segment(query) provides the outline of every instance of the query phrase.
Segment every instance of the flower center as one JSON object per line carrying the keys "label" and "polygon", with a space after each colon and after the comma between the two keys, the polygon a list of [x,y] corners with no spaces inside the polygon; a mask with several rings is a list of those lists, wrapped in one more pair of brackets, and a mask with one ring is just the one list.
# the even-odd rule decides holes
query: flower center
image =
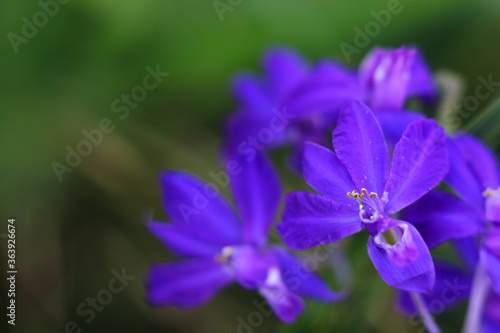
{"label": "flower center", "polygon": [[359,214],[361,221],[365,223],[371,223],[376,222],[384,218],[383,206],[379,198],[378,194],[374,192],[369,193],[364,187],[359,194],[356,190],[347,193],[347,196],[352,199],[355,199],[359,204],[360,213]]}
{"label": "flower center", "polygon": [[235,251],[235,248],[231,246],[227,246],[222,249],[221,253],[216,255],[215,257],[215,261],[221,263],[228,263],[230,260]]}
{"label": "flower center", "polygon": [[483,196],[486,198],[488,198],[495,195],[500,194],[500,188],[499,188],[496,190],[490,189],[492,188],[488,188],[483,192]]}
{"label": "flower center", "polygon": [[302,118],[292,123],[290,134],[292,141],[315,141],[321,137],[322,130],[325,125],[322,117],[317,114],[313,114]]}
{"label": "flower center", "polygon": [[484,193],[483,191],[483,196],[486,198],[485,203],[485,211],[486,215],[485,216],[487,221],[492,222],[500,222],[500,188],[495,190],[488,188]]}

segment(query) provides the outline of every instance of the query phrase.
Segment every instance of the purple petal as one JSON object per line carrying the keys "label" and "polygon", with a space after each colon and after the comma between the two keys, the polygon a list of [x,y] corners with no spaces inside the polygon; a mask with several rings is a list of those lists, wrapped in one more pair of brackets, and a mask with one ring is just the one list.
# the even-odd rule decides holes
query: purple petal
{"label": "purple petal", "polygon": [[250,162],[240,156],[229,157],[230,160],[236,161],[239,165],[241,171],[239,173],[230,175],[230,182],[233,195],[243,221],[243,233],[245,242],[260,245],[264,244],[267,240],[267,235],[269,228],[276,217],[281,197],[281,188],[277,174],[269,160],[261,153],[257,153]]}
{"label": "purple petal", "polygon": [[405,210],[403,214],[403,219],[413,224],[417,229],[425,241],[427,245],[431,248],[451,239],[468,237],[485,231],[485,224],[481,215],[473,208],[452,195],[442,191],[435,190],[430,192]]}
{"label": "purple petal", "polygon": [[460,148],[466,160],[472,168],[472,170],[482,185],[482,189],[488,189],[486,188],[497,189],[500,185],[500,169],[494,153],[482,142],[472,136],[465,134],[461,134],[454,140]]}
{"label": "purple petal", "polygon": [[[378,247],[384,250],[390,262],[395,265],[402,267],[408,265],[417,259],[419,255],[419,251],[414,242],[411,234],[408,230],[408,224],[388,217],[385,217],[378,228],[378,233],[372,235],[375,243]],[[391,233],[397,241],[393,244],[389,244],[386,239],[387,232]]]}
{"label": "purple petal", "polygon": [[406,100],[410,96],[416,96],[431,100],[436,96],[437,90],[433,79],[432,74],[420,53],[417,49],[402,47],[396,50],[380,48],[376,48],[366,56],[360,67],[360,80],[370,96],[371,104],[374,110],[397,110],[402,108]]}
{"label": "purple petal", "polygon": [[304,304],[302,299],[289,290],[283,282],[281,276],[279,269],[274,268],[269,271],[268,276],[264,285],[258,290],[266,299],[275,312],[276,316],[281,320],[285,322],[293,322],[296,318],[304,309]]}
{"label": "purple petal", "polygon": [[340,239],[360,231],[363,227],[359,218],[359,210],[353,207],[335,202],[325,197],[315,194],[304,192],[292,192],[285,197],[285,209],[283,215],[283,221],[277,225],[277,230],[285,243],[294,250],[303,250],[311,247],[334,242]]}
{"label": "purple petal", "polygon": [[320,88],[321,86],[340,87],[347,87],[358,93],[360,92],[359,81],[357,75],[353,70],[347,68],[342,64],[332,60],[324,59],[319,62],[314,68],[306,85],[311,89]]}
{"label": "purple petal", "polygon": [[303,174],[303,163],[304,147],[304,143],[298,143],[294,145],[293,145],[290,152],[288,159],[288,165],[295,171],[299,174]]}
{"label": "purple petal", "polygon": [[486,302],[484,313],[482,329],[481,333],[496,333],[500,332],[500,295],[493,292],[490,292],[489,296]]}
{"label": "purple petal", "polygon": [[422,120],[410,124],[404,133],[400,141],[396,144],[393,156],[389,180],[387,182],[384,192],[387,192],[388,198],[385,208],[387,214],[392,214],[416,201],[434,187],[438,185],[445,176],[448,171],[448,160],[445,142],[446,138],[443,129],[437,125],[434,120]]}
{"label": "purple petal", "polygon": [[331,141],[326,137],[331,134],[331,130],[336,120],[329,119],[329,114],[313,113],[303,116],[292,122],[288,132],[288,139],[292,146],[291,151],[290,162],[293,168],[300,173],[302,173],[302,159],[304,152],[304,147],[305,143],[310,142],[325,146],[331,146]]}
{"label": "purple petal", "polygon": [[500,295],[500,226],[494,225],[488,233],[484,240],[484,244],[481,249],[480,254],[481,261],[485,269],[489,275],[491,279],[492,285],[495,291]]}
{"label": "purple petal", "polygon": [[299,297],[289,290],[283,280],[280,268],[281,264],[273,251],[260,249],[250,246],[241,246],[234,248],[231,261],[235,276],[238,282],[244,287],[248,289],[257,289],[265,297],[272,308],[280,319],[287,322],[294,321],[296,316],[303,311],[304,306],[302,301]]}
{"label": "purple petal", "polygon": [[465,157],[455,142],[451,139],[447,139],[446,145],[447,147],[449,159],[449,171],[445,178],[445,182],[466,202],[475,207],[480,211],[484,211],[484,199],[482,195],[482,190],[479,183]]}
{"label": "purple petal", "polygon": [[298,144],[294,145],[291,149],[288,159],[288,165],[295,171],[299,174],[302,174],[302,159],[304,152],[304,144]]}
{"label": "purple petal", "polygon": [[271,149],[284,144],[289,140],[289,132],[290,128],[288,120],[283,121],[278,111],[274,110],[269,114],[263,115],[252,113],[249,111],[240,111],[227,118],[225,125],[225,133],[227,137],[224,147],[225,153],[237,153],[244,156],[254,156],[257,152]]}
{"label": "purple petal", "polygon": [[396,50],[392,50],[380,48],[376,48],[365,57],[360,67],[360,80],[370,94],[370,106],[375,110],[398,110],[402,108],[408,94],[408,88],[411,77],[411,71],[414,59],[416,54],[416,50],[409,50],[404,47]]}
{"label": "purple petal", "polygon": [[307,141],[310,141],[315,143],[319,143],[323,145],[331,145],[330,140],[327,140],[328,133],[329,135],[337,119],[337,116],[331,114],[315,112],[309,112],[308,114],[302,115],[293,120],[290,125],[289,138],[290,141],[295,144],[302,144]]}
{"label": "purple petal", "polygon": [[196,234],[202,234],[213,240],[213,244],[226,245],[233,245],[241,242],[241,236],[239,222],[233,210],[224,198],[218,193],[217,189],[189,173],[177,171],[171,171],[162,173],[160,180],[163,192],[163,203],[166,211],[170,216],[174,223],[191,230],[195,230]]}
{"label": "purple petal", "polygon": [[276,247],[272,250],[278,258],[281,264],[281,270],[283,279],[289,290],[303,297],[311,298],[319,301],[328,302],[336,302],[341,300],[345,297],[344,293],[332,291],[324,281],[317,275],[309,269],[307,265],[299,260],[299,259],[286,249],[280,247]]}
{"label": "purple petal", "polygon": [[475,269],[479,260],[479,251],[480,245],[479,236],[471,237],[460,239],[456,239],[452,241],[452,245],[459,256],[464,262],[471,271]]}
{"label": "purple petal", "polygon": [[274,102],[257,78],[251,74],[245,73],[241,73],[234,77],[232,84],[233,93],[244,110],[248,110],[247,112],[265,117],[271,114],[273,108],[275,107]]}
{"label": "purple petal", "polygon": [[410,79],[408,83],[407,92],[408,96],[415,96],[422,97],[427,100],[433,100],[437,94],[437,90],[436,85],[433,78],[432,73],[425,61],[420,50],[415,50],[417,51],[414,57],[413,64],[411,68],[411,75]]}
{"label": "purple petal", "polygon": [[[397,227],[402,234],[401,238],[394,246],[384,242],[381,236],[370,236],[368,247],[369,254],[376,268],[381,276],[388,285],[403,290],[421,292],[427,292],[431,290],[434,284],[435,274],[434,266],[428,248],[417,230],[410,224],[404,222],[386,218],[388,225],[392,225],[397,222]],[[381,234],[386,231],[382,229]]]}
{"label": "purple petal", "polygon": [[[315,67],[306,80],[303,81],[283,103],[288,106],[291,113],[299,115],[309,114],[312,111],[319,113],[330,113],[337,115],[340,109],[348,103],[354,100],[363,100],[364,96],[355,73],[335,62],[326,60],[319,63]],[[336,116],[333,116],[331,120],[336,120]]]}
{"label": "purple petal", "polygon": [[500,258],[500,225],[495,223],[492,223],[488,232],[483,241],[484,245],[491,253]]}
{"label": "purple petal", "polygon": [[494,194],[489,195],[486,199],[486,213],[485,215],[487,220],[491,222],[500,222],[500,188],[494,192]]}
{"label": "purple petal", "polygon": [[325,146],[331,146],[331,142],[327,138],[327,134],[331,134],[332,125],[335,121],[328,119],[329,115],[325,114],[311,113],[311,114],[298,118],[291,123],[288,134],[288,139],[292,145],[292,149],[290,158],[290,162],[294,169],[301,173],[302,173],[302,159],[304,151],[304,147],[305,143],[310,142],[316,143]]}
{"label": "purple petal", "polygon": [[278,261],[271,251],[257,248],[252,246],[245,245],[243,246],[239,246],[232,249],[231,261],[238,283],[248,289],[257,289],[264,284],[268,276],[270,268],[279,268],[279,263]]}
{"label": "purple petal", "polygon": [[171,263],[154,265],[151,267],[147,281],[147,286],[148,300],[155,305],[169,305],[183,308],[198,306],[208,301],[213,295],[232,281],[232,277],[224,266],[212,259],[200,259],[186,262]]}
{"label": "purple petal", "polygon": [[365,187],[370,192],[375,192],[381,194],[389,172],[389,163],[387,147],[382,132],[378,123],[370,109],[363,104],[358,102],[354,102],[342,110],[336,129],[333,132],[333,147],[339,159],[347,169],[358,191]]}
{"label": "purple petal", "polygon": [[317,191],[338,202],[350,205],[358,205],[356,201],[348,198],[346,194],[356,188],[347,170],[334,153],[328,149],[316,144],[306,143],[304,147],[304,153],[302,163],[302,169],[306,182]]}
{"label": "purple petal", "polygon": [[191,230],[180,225],[176,225],[152,221],[147,226],[152,233],[158,238],[173,252],[180,256],[191,257],[204,257],[208,256],[213,258],[219,253],[221,248],[219,244],[214,244],[212,237],[202,234],[196,234],[195,230]]}
{"label": "purple petal", "polygon": [[[436,276],[436,280],[431,294],[426,293],[422,294],[423,299],[431,313],[441,313],[444,309],[448,309],[466,300],[470,293],[472,281],[471,275],[454,266],[444,262],[435,262]],[[398,309],[407,314],[418,314],[409,292],[400,291],[398,297]]]}
{"label": "purple petal", "polygon": [[296,93],[284,102],[291,114],[300,116],[304,116],[311,113],[326,114],[330,114],[329,118],[333,120],[329,125],[333,128],[339,112],[343,107],[354,100],[358,100],[360,96],[359,94],[354,94],[351,88],[339,87],[326,87],[328,86],[308,91],[304,90]]}
{"label": "purple petal", "polygon": [[307,65],[300,55],[291,50],[284,48],[273,48],[275,49],[268,50],[264,57],[264,69],[274,95],[279,98],[287,95],[295,86],[299,84],[306,74],[307,70]]}
{"label": "purple petal", "polygon": [[396,144],[401,138],[404,132],[407,128],[409,124],[420,120],[425,119],[424,115],[417,113],[409,111],[380,111],[375,114],[383,131],[385,138],[391,146],[395,146]]}

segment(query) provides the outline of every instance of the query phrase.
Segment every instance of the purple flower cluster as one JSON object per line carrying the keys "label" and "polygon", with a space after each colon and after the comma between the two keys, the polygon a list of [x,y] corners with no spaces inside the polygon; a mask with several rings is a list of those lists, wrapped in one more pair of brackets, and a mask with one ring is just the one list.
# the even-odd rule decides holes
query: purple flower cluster
{"label": "purple flower cluster", "polygon": [[[150,221],[147,226],[170,250],[184,259],[180,262],[152,265],[147,282],[148,299],[152,304],[185,307],[198,306],[208,301],[217,291],[233,282],[261,294],[281,320],[291,322],[305,308],[301,296],[327,302],[339,302],[345,297],[345,292],[335,292],[313,272],[304,268],[297,256],[283,246],[268,243],[268,236],[281,204],[281,188],[279,178],[265,153],[282,146],[291,148],[290,165],[316,192],[292,192],[286,195],[284,209],[276,229],[285,244],[293,250],[300,250],[331,243],[363,230],[368,232],[368,256],[386,284],[399,290],[398,303],[400,310],[407,313],[418,312],[430,332],[440,332],[432,318],[433,300],[449,291],[451,282],[460,285],[458,293],[446,303],[446,307],[470,298],[464,332],[500,332],[500,168],[493,153],[477,139],[465,133],[447,134],[437,122],[407,108],[409,98],[415,98],[425,104],[435,103],[438,93],[432,74],[419,51],[414,48],[402,47],[396,50],[377,48],[367,55],[356,71],[329,59],[310,65],[294,52],[283,48],[271,49],[263,58],[264,77],[246,73],[238,74],[231,85],[239,107],[227,120],[223,157],[228,166],[228,178],[237,211],[213,187],[188,173],[169,170],[161,175],[164,207],[172,223]],[[457,267],[432,256],[430,250],[444,242],[451,242],[463,266]],[[290,272],[301,270],[300,279],[290,279]],[[200,203],[199,193],[207,194]]]}

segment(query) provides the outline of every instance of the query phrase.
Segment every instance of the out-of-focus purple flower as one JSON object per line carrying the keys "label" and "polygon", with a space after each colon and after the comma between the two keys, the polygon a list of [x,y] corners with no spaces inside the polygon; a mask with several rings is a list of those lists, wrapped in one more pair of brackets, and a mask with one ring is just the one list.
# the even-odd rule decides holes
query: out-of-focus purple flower
{"label": "out-of-focus purple flower", "polygon": [[248,73],[243,73],[236,76],[232,84],[233,92],[238,102],[238,111],[229,118],[226,124],[227,140],[226,149],[245,155],[287,144],[292,146],[292,163],[297,167],[297,162],[302,152],[304,141],[311,141],[326,145],[327,133],[334,127],[339,108],[349,101],[362,98],[361,92],[356,73],[347,69],[333,61],[323,61],[311,69],[300,56],[291,50],[283,48],[274,48],[265,53],[263,61],[264,75],[262,79]]}
{"label": "out-of-focus purple flower", "polygon": [[406,99],[413,96],[428,99],[433,98],[436,94],[435,86],[430,72],[418,50],[403,47],[395,50],[376,48],[366,57],[359,71],[353,71],[331,60],[322,60],[311,68],[294,52],[284,48],[271,49],[264,57],[264,77],[260,79],[250,74],[239,74],[233,82],[233,90],[239,104],[237,112],[230,117],[226,125],[227,139],[226,148],[244,155],[285,145],[292,146],[291,164],[300,171],[300,160],[305,142],[313,142],[329,147],[328,137],[336,123],[340,109],[352,101],[362,101],[373,107],[379,117],[384,130],[388,129],[388,139],[398,141],[407,125],[424,117],[418,114],[401,110]]}
{"label": "out-of-focus purple flower", "polygon": [[495,290],[500,294],[500,223],[500,208],[499,204],[500,192],[500,173],[495,156],[483,143],[468,134],[461,134],[447,140],[450,168],[445,180],[455,192],[463,201],[446,192],[431,192],[420,201],[406,210],[403,217],[413,223],[420,232],[428,245],[432,247],[448,240],[465,237],[486,232],[481,244],[472,239],[461,240],[459,250],[462,256],[474,265],[478,258],[491,278]]}
{"label": "out-of-focus purple flower", "polygon": [[[278,226],[278,231],[287,245],[298,250],[333,242],[364,229],[370,234],[368,249],[370,257],[381,276],[389,285],[404,290],[421,292],[432,290],[435,274],[434,266],[427,246],[414,226],[391,216],[420,198],[440,183],[448,170],[448,162],[444,131],[432,120],[423,120],[412,123],[405,131],[400,141],[396,144],[390,168],[388,149],[378,122],[368,107],[356,101],[341,111],[337,126],[333,133],[333,146],[335,153],[321,146],[310,143],[306,144],[303,161],[303,172],[307,183],[324,196],[300,191],[287,195],[283,220]],[[394,243],[389,240],[389,233],[396,239]]]}
{"label": "out-of-focus purple flower", "polygon": [[404,104],[409,97],[418,97],[426,101],[433,101],[437,95],[437,90],[430,70],[418,49],[403,46],[398,49],[391,49],[376,47],[365,57],[359,69],[359,79],[366,102],[374,112],[379,122],[388,143],[393,146],[398,142],[406,128],[410,123],[426,118],[422,114],[404,109]]}
{"label": "out-of-focus purple flower", "polygon": [[366,94],[369,106],[375,111],[382,110],[401,110],[408,97],[420,97],[430,101],[436,97],[436,90],[432,75],[419,51],[414,48],[406,48],[404,46],[398,49],[389,49],[377,47],[366,56],[361,65],[359,72],[361,84]]}
{"label": "out-of-focus purple flower", "polygon": [[[448,240],[464,238],[484,232],[485,228],[481,215],[472,207],[458,198],[446,192],[439,190],[433,190],[403,212],[403,218],[413,224],[419,231],[428,246],[432,248]],[[450,165],[451,168],[455,167]]]}
{"label": "out-of-focus purple flower", "polygon": [[[500,294],[500,206],[498,200],[500,196],[500,169],[495,156],[484,144],[470,135],[463,134],[458,136],[452,141],[450,140],[450,150],[454,149],[453,161],[458,166],[450,170],[446,180],[459,196],[472,205],[481,213],[484,218],[484,225],[487,230],[479,251],[481,263],[491,279],[493,289]],[[461,183],[459,177],[464,177]]]}
{"label": "out-of-focus purple flower", "polygon": [[[236,204],[239,209],[238,215],[214,187],[185,172],[172,171],[161,174],[161,184],[163,191],[163,204],[166,212],[170,215],[172,223],[167,223],[152,221],[148,223],[149,229],[172,251],[185,259],[180,262],[153,265],[150,270],[147,284],[148,300],[155,305],[171,305],[183,308],[197,306],[206,302],[220,289],[235,281],[247,289],[257,290],[264,296],[279,318],[290,323],[303,309],[304,305],[300,295],[328,302],[337,301],[341,298],[340,294],[333,292],[314,274],[306,269],[290,252],[279,246],[266,246],[268,231],[276,215],[280,203],[281,191],[278,177],[268,160],[261,153],[249,162],[236,156],[231,163],[237,164],[230,176],[230,183]],[[294,273],[298,268],[302,270],[299,275]]]}
{"label": "out-of-focus purple flower", "polygon": [[[500,280],[500,212],[498,201],[500,190],[500,170],[494,154],[482,143],[470,135],[460,134],[456,137],[447,139],[447,148],[449,156],[450,168],[445,180],[455,192],[463,201],[450,194],[443,192],[431,192],[416,204],[405,211],[404,218],[412,222],[418,229],[429,246],[435,246],[447,240],[453,240],[460,255],[468,265],[471,270],[476,270],[466,323],[466,332],[477,332],[481,327],[481,332],[498,332],[500,328],[499,306]],[[467,237],[467,232],[481,233],[483,237]]]}

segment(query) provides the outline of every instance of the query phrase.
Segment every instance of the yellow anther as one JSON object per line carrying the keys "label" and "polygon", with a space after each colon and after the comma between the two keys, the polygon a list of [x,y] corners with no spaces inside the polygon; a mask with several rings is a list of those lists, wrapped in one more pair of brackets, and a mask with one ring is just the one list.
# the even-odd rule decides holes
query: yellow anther
{"label": "yellow anther", "polygon": [[361,201],[359,204],[360,209],[364,209],[364,205]]}
{"label": "yellow anther", "polygon": [[215,261],[219,263],[228,263],[231,257],[234,253],[234,247],[230,246],[227,246],[222,249],[221,253],[216,255],[215,257]]}
{"label": "yellow anther", "polygon": [[350,198],[353,198],[361,200],[361,199],[365,199],[365,194],[366,196],[366,197],[375,198],[377,197],[377,194],[374,192],[368,193],[368,191],[364,188],[363,187],[359,193],[355,190],[354,190],[351,192],[347,192],[347,196]]}
{"label": "yellow anther", "polygon": [[494,195],[495,193],[496,195],[496,191],[492,190],[494,189],[488,188],[487,190],[483,192],[483,196],[486,198]]}
{"label": "yellow anther", "polygon": [[215,256],[215,261],[219,263],[227,263],[229,260],[229,258],[223,255],[219,255],[221,254]]}
{"label": "yellow anther", "polygon": [[370,215],[370,220],[374,220],[375,218],[376,217],[372,215],[371,217]]}

